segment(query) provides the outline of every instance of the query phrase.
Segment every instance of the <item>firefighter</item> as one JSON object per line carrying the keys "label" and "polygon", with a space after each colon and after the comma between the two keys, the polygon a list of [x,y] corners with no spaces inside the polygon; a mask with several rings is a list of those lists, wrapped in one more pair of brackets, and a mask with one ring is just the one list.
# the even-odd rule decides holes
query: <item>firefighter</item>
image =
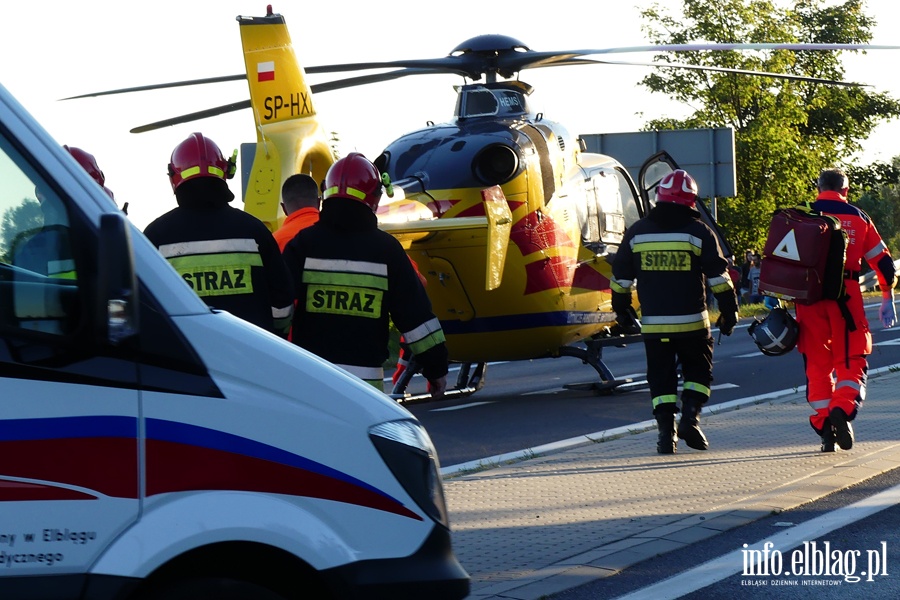
{"label": "firefighter", "polygon": [[178,206],[150,223],[143,232],[191,287],[209,306],[223,310],[283,337],[287,335],[293,310],[290,279],[275,239],[263,223],[255,217],[228,204],[234,199],[226,180],[234,176],[237,150],[228,161],[214,142],[200,133],[193,133],[173,150],[168,168],[168,174]]}
{"label": "firefighter", "polygon": [[[728,272],[728,264],[714,232],[703,222],[695,205],[698,187],[689,173],[679,169],[665,176],[658,185],[656,205],[647,216],[627,229],[613,262],[611,288],[613,292],[612,305],[624,333],[643,333],[647,365],[647,374],[658,431],[657,451],[661,454],[675,454],[679,436],[690,448],[708,450],[708,441],[700,426],[699,413],[711,394],[713,345],[706,299],[707,283],[718,304],[720,315],[717,325],[723,335],[730,336],[737,322],[737,299],[732,278]],[[679,362],[684,381],[681,399],[681,418],[676,429],[678,366]],[[632,290],[636,286],[643,318],[639,322],[632,306]]]}
{"label": "firefighter", "polygon": [[105,186],[105,175],[99,167],[95,158],[93,155],[77,147],[65,145],[63,147],[101,187],[108,196],[115,202],[115,198],[113,192]]}
{"label": "firefighter", "polygon": [[294,282],[297,307],[293,322],[293,342],[341,367],[383,391],[384,363],[387,359],[391,320],[408,343],[430,386],[432,398],[441,398],[446,388],[448,357],[443,331],[414,267],[398,241],[378,228],[375,212],[383,192],[392,193],[389,182],[385,183],[374,165],[360,153],[351,153],[335,163],[326,174],[319,222],[298,233],[285,247],[284,255]]}
{"label": "firefighter", "polygon": [[798,348],[804,359],[807,382],[807,400],[814,413],[809,418],[811,426],[822,439],[822,452],[835,452],[835,441],[841,449],[848,450],[853,446],[854,434],[851,424],[865,398],[867,373],[867,355],[871,353],[872,339],[865,313],[858,280],[863,258],[873,268],[877,276],[882,295],[879,317],[884,328],[893,327],[896,321],[893,293],[896,281],[895,267],[889,251],[868,215],[861,209],[847,202],[849,180],[840,168],[822,170],[817,181],[818,194],[812,209],[840,218],[842,228],[848,235],[844,272],[846,295],[843,300],[822,300],[810,305],[795,305],[799,329]]}

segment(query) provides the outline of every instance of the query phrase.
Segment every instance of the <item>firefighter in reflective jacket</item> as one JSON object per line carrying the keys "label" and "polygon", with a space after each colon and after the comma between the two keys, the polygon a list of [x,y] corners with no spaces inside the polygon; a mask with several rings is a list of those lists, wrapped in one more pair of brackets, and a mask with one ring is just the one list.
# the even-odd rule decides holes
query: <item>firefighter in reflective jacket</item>
{"label": "firefighter in reflective jacket", "polygon": [[[720,311],[719,325],[721,333],[730,336],[737,322],[737,299],[728,266],[715,234],[701,219],[695,205],[698,188],[692,177],[683,170],[676,170],[662,179],[657,188],[657,203],[647,216],[627,229],[612,265],[612,302],[619,325],[626,333],[643,333],[647,363],[647,377],[659,433],[657,451],[661,454],[674,454],[679,436],[691,449],[708,450],[708,441],[699,426],[699,413],[711,394],[713,345],[706,301],[707,284],[714,294]],[[680,361],[684,381],[681,399],[681,417],[676,433],[675,418],[677,411],[677,365]],[[632,287],[637,287],[642,316],[638,323],[632,304]]]}
{"label": "firefighter in reflective jacket", "polygon": [[350,153],[332,166],[326,176],[319,222],[298,233],[284,248],[284,257],[294,281],[297,307],[293,322],[292,342],[341,367],[383,391],[383,365],[387,357],[391,320],[409,345],[430,385],[432,398],[440,398],[445,392],[448,357],[443,331],[414,268],[399,242],[378,227],[375,213],[385,186],[389,195],[393,192],[373,164],[360,153]]}
{"label": "firefighter in reflective jacket", "polygon": [[896,274],[892,258],[869,216],[861,209],[846,202],[850,182],[842,170],[834,168],[821,171],[817,182],[818,194],[813,209],[837,217],[848,236],[844,271],[846,296],[844,301],[822,300],[811,305],[796,305],[799,334],[797,346],[804,358],[807,382],[807,399],[814,413],[810,418],[811,427],[822,437],[822,450],[829,453],[835,451],[835,442],[845,451],[852,447],[854,436],[851,424],[865,397],[867,372],[867,355],[871,353],[872,340],[858,281],[863,258],[875,270],[882,294],[880,320],[885,328],[892,327],[896,321],[893,293]]}
{"label": "firefighter in reflective jacket", "polygon": [[174,149],[168,168],[169,178],[179,206],[158,218],[146,227],[144,233],[196,293],[211,307],[223,310],[283,337],[287,335],[293,310],[290,278],[276,242],[267,227],[254,216],[228,205],[234,197],[227,185],[227,180],[234,175],[236,155],[226,161],[215,142],[199,133],[194,133]]}

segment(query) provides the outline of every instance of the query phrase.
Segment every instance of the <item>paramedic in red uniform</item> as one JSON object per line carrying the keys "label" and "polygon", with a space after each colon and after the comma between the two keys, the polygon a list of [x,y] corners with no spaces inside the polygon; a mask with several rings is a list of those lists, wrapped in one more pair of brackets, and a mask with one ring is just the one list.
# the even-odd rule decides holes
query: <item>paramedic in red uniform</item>
{"label": "paramedic in red uniform", "polygon": [[[657,203],[647,216],[628,228],[613,261],[611,287],[613,293],[612,306],[625,333],[641,331],[644,339],[648,380],[658,431],[657,451],[661,454],[675,454],[678,437],[682,438],[690,448],[708,450],[708,441],[699,426],[700,409],[709,400],[713,363],[713,342],[706,300],[707,284],[713,292],[720,311],[719,327],[722,334],[731,335],[737,321],[737,298],[728,266],[715,234],[703,221],[695,205],[698,186],[688,173],[679,169],[665,176],[657,186]],[[681,397],[681,418],[676,432],[675,415],[678,411],[678,384],[677,365],[680,361],[684,382]],[[642,326],[638,327],[632,307],[632,290],[636,285],[642,313]]]}
{"label": "paramedic in red uniform", "polygon": [[386,185],[374,164],[361,154],[353,152],[333,164],[326,175],[319,221],[298,233],[285,247],[283,255],[293,278],[297,305],[292,327],[292,342],[341,367],[383,391],[384,363],[387,359],[391,320],[409,345],[430,385],[432,398],[439,399],[445,393],[448,368],[448,353],[442,328],[432,311],[430,301],[413,265],[398,241],[389,234],[379,229],[375,213]]}
{"label": "paramedic in red uniform", "polygon": [[833,168],[822,171],[817,181],[818,193],[813,209],[839,218],[848,236],[844,276],[847,296],[846,304],[833,300],[822,300],[811,305],[796,305],[797,320],[799,328],[798,347],[804,358],[807,382],[807,400],[814,413],[810,418],[811,427],[823,438],[822,452],[834,451],[835,440],[841,449],[850,450],[855,437],[851,423],[865,398],[867,374],[867,355],[871,353],[872,340],[858,281],[863,258],[875,270],[882,293],[882,300],[879,315],[884,328],[893,327],[896,321],[893,293],[896,272],[892,258],[869,216],[861,209],[847,202],[849,180],[842,170]]}
{"label": "paramedic in red uniform", "polygon": [[234,197],[225,181],[234,175],[236,155],[229,160],[225,159],[217,145],[200,133],[194,133],[174,149],[168,167],[169,178],[178,206],[150,223],[143,232],[189,285],[209,306],[223,310],[283,337],[287,336],[293,310],[290,278],[276,242],[268,228],[257,218],[239,209],[228,206]]}

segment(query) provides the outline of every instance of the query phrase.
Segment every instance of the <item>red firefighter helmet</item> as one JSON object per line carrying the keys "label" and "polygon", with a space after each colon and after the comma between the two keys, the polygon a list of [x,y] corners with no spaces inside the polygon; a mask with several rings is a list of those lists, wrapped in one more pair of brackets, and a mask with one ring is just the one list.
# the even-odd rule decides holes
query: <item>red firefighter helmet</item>
{"label": "red firefighter helmet", "polygon": [[331,166],[326,175],[324,182],[323,199],[339,197],[352,199],[366,204],[374,212],[377,208],[383,192],[383,180],[378,170],[373,163],[360,153],[352,152],[345,157],[340,159]]}
{"label": "red firefighter helmet", "polygon": [[172,153],[168,169],[170,182],[174,192],[184,182],[191,179],[202,177],[213,177],[224,180],[231,179],[236,171],[237,150],[235,150],[231,158],[226,160],[218,146],[210,139],[197,132],[195,132],[177,146]]}
{"label": "red firefighter helmet", "polygon": [[114,198],[112,191],[105,187],[105,175],[99,167],[93,155],[79,148],[66,145],[62,146],[104,190],[111,198]]}
{"label": "red firefighter helmet", "polygon": [[657,190],[657,202],[669,202],[683,205],[693,207],[698,193],[698,186],[695,180],[684,170],[677,169],[663,178],[658,185]]}

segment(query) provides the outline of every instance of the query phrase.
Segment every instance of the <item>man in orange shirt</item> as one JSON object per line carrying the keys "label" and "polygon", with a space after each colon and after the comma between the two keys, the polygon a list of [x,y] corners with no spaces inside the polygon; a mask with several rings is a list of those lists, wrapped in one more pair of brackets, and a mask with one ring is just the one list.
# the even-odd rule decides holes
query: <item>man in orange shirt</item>
{"label": "man in orange shirt", "polygon": [[282,186],[282,205],[286,218],[281,227],[273,233],[280,249],[283,252],[286,245],[299,231],[319,221],[319,208],[320,204],[319,189],[315,181],[311,176],[304,174],[296,174],[289,177]]}

